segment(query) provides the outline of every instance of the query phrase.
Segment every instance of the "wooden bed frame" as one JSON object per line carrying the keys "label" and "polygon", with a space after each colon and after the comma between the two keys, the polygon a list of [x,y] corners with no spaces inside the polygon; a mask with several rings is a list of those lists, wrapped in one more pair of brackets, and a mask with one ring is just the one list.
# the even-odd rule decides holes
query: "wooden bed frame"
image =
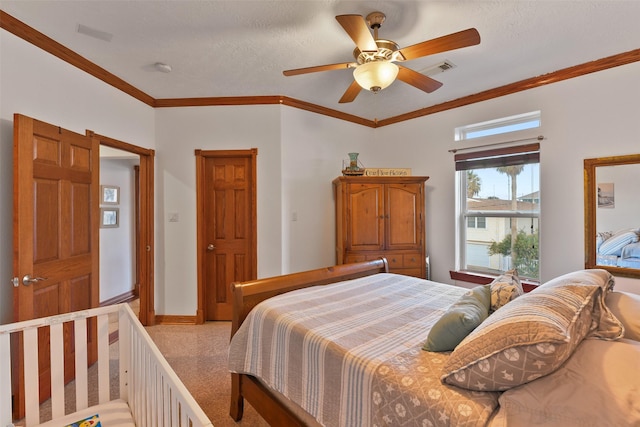
{"label": "wooden bed frame", "polygon": [[[291,291],[317,285],[324,285],[380,273],[389,272],[386,258],[376,260],[335,266],[280,276],[239,283],[232,283],[233,303],[233,314],[231,336],[234,335],[253,307],[262,301],[277,295]],[[307,426],[305,422],[266,387],[253,376],[244,374],[231,374],[232,378],[230,415],[237,422],[243,417],[244,399],[248,401],[252,406],[270,425],[283,426]]]}

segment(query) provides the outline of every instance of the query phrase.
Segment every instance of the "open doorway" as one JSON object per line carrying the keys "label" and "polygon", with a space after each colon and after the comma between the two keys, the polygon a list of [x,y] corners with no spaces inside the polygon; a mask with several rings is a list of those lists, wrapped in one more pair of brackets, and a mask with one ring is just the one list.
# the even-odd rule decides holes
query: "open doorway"
{"label": "open doorway", "polygon": [[137,238],[139,221],[137,209],[138,205],[137,200],[139,193],[137,176],[139,169],[139,155],[102,145],[100,149],[100,299],[100,305],[108,305],[131,301],[139,297],[139,276],[137,272]]}
{"label": "open doorway", "polygon": [[[101,298],[101,302],[114,298],[113,302],[119,298],[138,297],[139,305],[139,318],[143,325],[155,325],[154,292],[154,190],[154,151],[88,131],[88,134],[98,139],[104,156],[105,174],[101,169],[101,228],[101,281],[124,280],[124,286],[128,288],[108,288],[103,291],[103,287],[110,284],[101,285],[101,294],[105,291],[105,298]],[[117,259],[122,259],[120,254],[116,253],[122,249],[130,250],[130,254],[122,266],[118,264]],[[107,233],[119,228],[122,223],[121,233]],[[107,182],[102,180],[102,176],[113,181]],[[115,247],[106,247],[110,242]],[[115,261],[109,260],[110,256],[116,259]]]}

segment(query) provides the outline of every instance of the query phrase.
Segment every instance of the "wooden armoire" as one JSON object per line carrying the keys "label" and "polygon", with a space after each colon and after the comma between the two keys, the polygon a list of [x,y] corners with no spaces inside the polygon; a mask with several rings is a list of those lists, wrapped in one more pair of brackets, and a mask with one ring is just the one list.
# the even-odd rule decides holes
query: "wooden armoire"
{"label": "wooden armoire", "polygon": [[387,258],[391,272],[424,278],[426,277],[425,220],[425,182],[430,178],[425,176],[379,177],[357,176],[340,176],[333,181],[336,204],[336,240],[337,264],[357,262],[374,259],[383,256]]}

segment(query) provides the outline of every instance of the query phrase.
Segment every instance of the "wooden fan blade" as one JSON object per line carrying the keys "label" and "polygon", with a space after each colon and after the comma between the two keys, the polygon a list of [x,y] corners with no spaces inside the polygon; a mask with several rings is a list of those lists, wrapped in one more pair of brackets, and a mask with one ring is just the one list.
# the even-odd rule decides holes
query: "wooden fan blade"
{"label": "wooden fan blade", "polygon": [[353,68],[356,64],[352,62],[346,63],[340,63],[309,67],[297,69],[287,70],[283,71],[284,76],[291,76],[295,75],[311,73],[316,72],[349,68]]}
{"label": "wooden fan blade", "polygon": [[361,86],[354,80],[350,86],[347,89],[339,101],[339,103],[345,103],[352,102],[357,96],[360,92],[361,90]]}
{"label": "wooden fan blade", "polygon": [[462,31],[426,41],[407,47],[400,49],[400,52],[405,59],[408,60],[456,49],[476,45],[480,43],[480,36],[478,32],[475,28],[470,28]]}
{"label": "wooden fan blade", "polygon": [[441,87],[443,84],[440,82],[420,73],[408,68],[398,65],[399,70],[397,78],[402,81],[428,93],[430,93]]}
{"label": "wooden fan blade", "polygon": [[361,52],[377,52],[378,48],[376,43],[370,31],[364,18],[361,15],[349,14],[347,15],[342,15],[336,16],[336,19],[347,33],[352,39]]}

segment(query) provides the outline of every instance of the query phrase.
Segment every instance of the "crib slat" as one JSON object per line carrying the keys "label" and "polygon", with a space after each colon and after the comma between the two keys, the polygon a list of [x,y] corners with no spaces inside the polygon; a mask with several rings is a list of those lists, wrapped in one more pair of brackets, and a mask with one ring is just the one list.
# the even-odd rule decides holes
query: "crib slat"
{"label": "crib slat", "polygon": [[0,426],[8,425],[12,422],[11,393],[11,360],[10,337],[10,333],[1,333],[0,336]]}
{"label": "crib slat", "polygon": [[98,353],[98,374],[99,396],[99,403],[104,404],[110,400],[110,374],[109,333],[109,315],[103,315],[97,318]]}
{"label": "crib slat", "polygon": [[139,347],[139,343],[137,339],[137,334],[133,328],[132,329],[130,338],[131,346],[131,374],[129,379],[130,381],[130,400],[135,405],[136,423],[142,426],[145,426],[144,422],[145,418],[145,407],[144,402],[140,393],[138,383],[143,380],[145,367],[142,361]]}
{"label": "crib slat", "polygon": [[26,329],[23,334],[24,340],[24,379],[25,395],[26,425],[35,425],[39,423],[39,414],[40,416],[39,405],[38,350],[38,336],[37,329]]}
{"label": "crib slat", "polygon": [[178,406],[178,402],[174,395],[173,394],[173,390],[170,386],[170,393],[169,408],[171,412],[171,425],[179,425],[179,416],[180,412]]}
{"label": "crib slat", "polygon": [[[161,390],[160,388],[161,378],[154,360],[150,356],[149,360],[152,373],[152,377],[153,395],[155,402],[161,402]],[[156,405],[152,405],[153,412],[152,413],[152,420],[151,420],[154,425],[161,425],[161,413],[160,415],[161,409],[158,404],[154,404]]]}
{"label": "crib slat", "polygon": [[[164,379],[160,370],[156,368],[156,397],[159,402],[164,402],[164,392],[165,388]],[[164,405],[156,405],[156,417],[158,417],[158,425],[167,425],[167,421],[165,416],[165,412]]]}
{"label": "crib slat", "polygon": [[170,414],[168,402],[169,403],[168,397],[169,393],[168,386],[166,382],[162,380],[162,389],[161,398],[163,403],[159,409],[162,411],[162,425],[170,426],[171,424]]}
{"label": "crib slat", "polygon": [[131,320],[126,309],[122,305],[118,312],[119,362],[119,377],[120,381],[119,394],[121,399],[131,403],[130,396],[128,392],[129,386],[131,379],[129,373],[131,370]]}
{"label": "crib slat", "polygon": [[142,345],[142,341],[137,337],[141,354],[142,355],[143,365],[144,366],[143,371],[144,372],[142,381],[138,385],[138,393],[143,397],[145,410],[144,411],[144,424],[149,426],[153,424],[151,424],[151,420],[152,406],[151,397],[149,393],[143,393],[142,384],[150,385],[153,391],[152,384],[151,366],[148,353],[146,347]]}
{"label": "crib slat", "polygon": [[50,356],[51,370],[51,393],[52,419],[63,416],[65,412],[64,401],[64,348],[63,323],[58,323],[50,325],[50,346],[51,352]]}
{"label": "crib slat", "polygon": [[75,370],[76,392],[76,411],[88,408],[88,401],[87,354],[87,335],[86,318],[74,320],[75,355]]}

